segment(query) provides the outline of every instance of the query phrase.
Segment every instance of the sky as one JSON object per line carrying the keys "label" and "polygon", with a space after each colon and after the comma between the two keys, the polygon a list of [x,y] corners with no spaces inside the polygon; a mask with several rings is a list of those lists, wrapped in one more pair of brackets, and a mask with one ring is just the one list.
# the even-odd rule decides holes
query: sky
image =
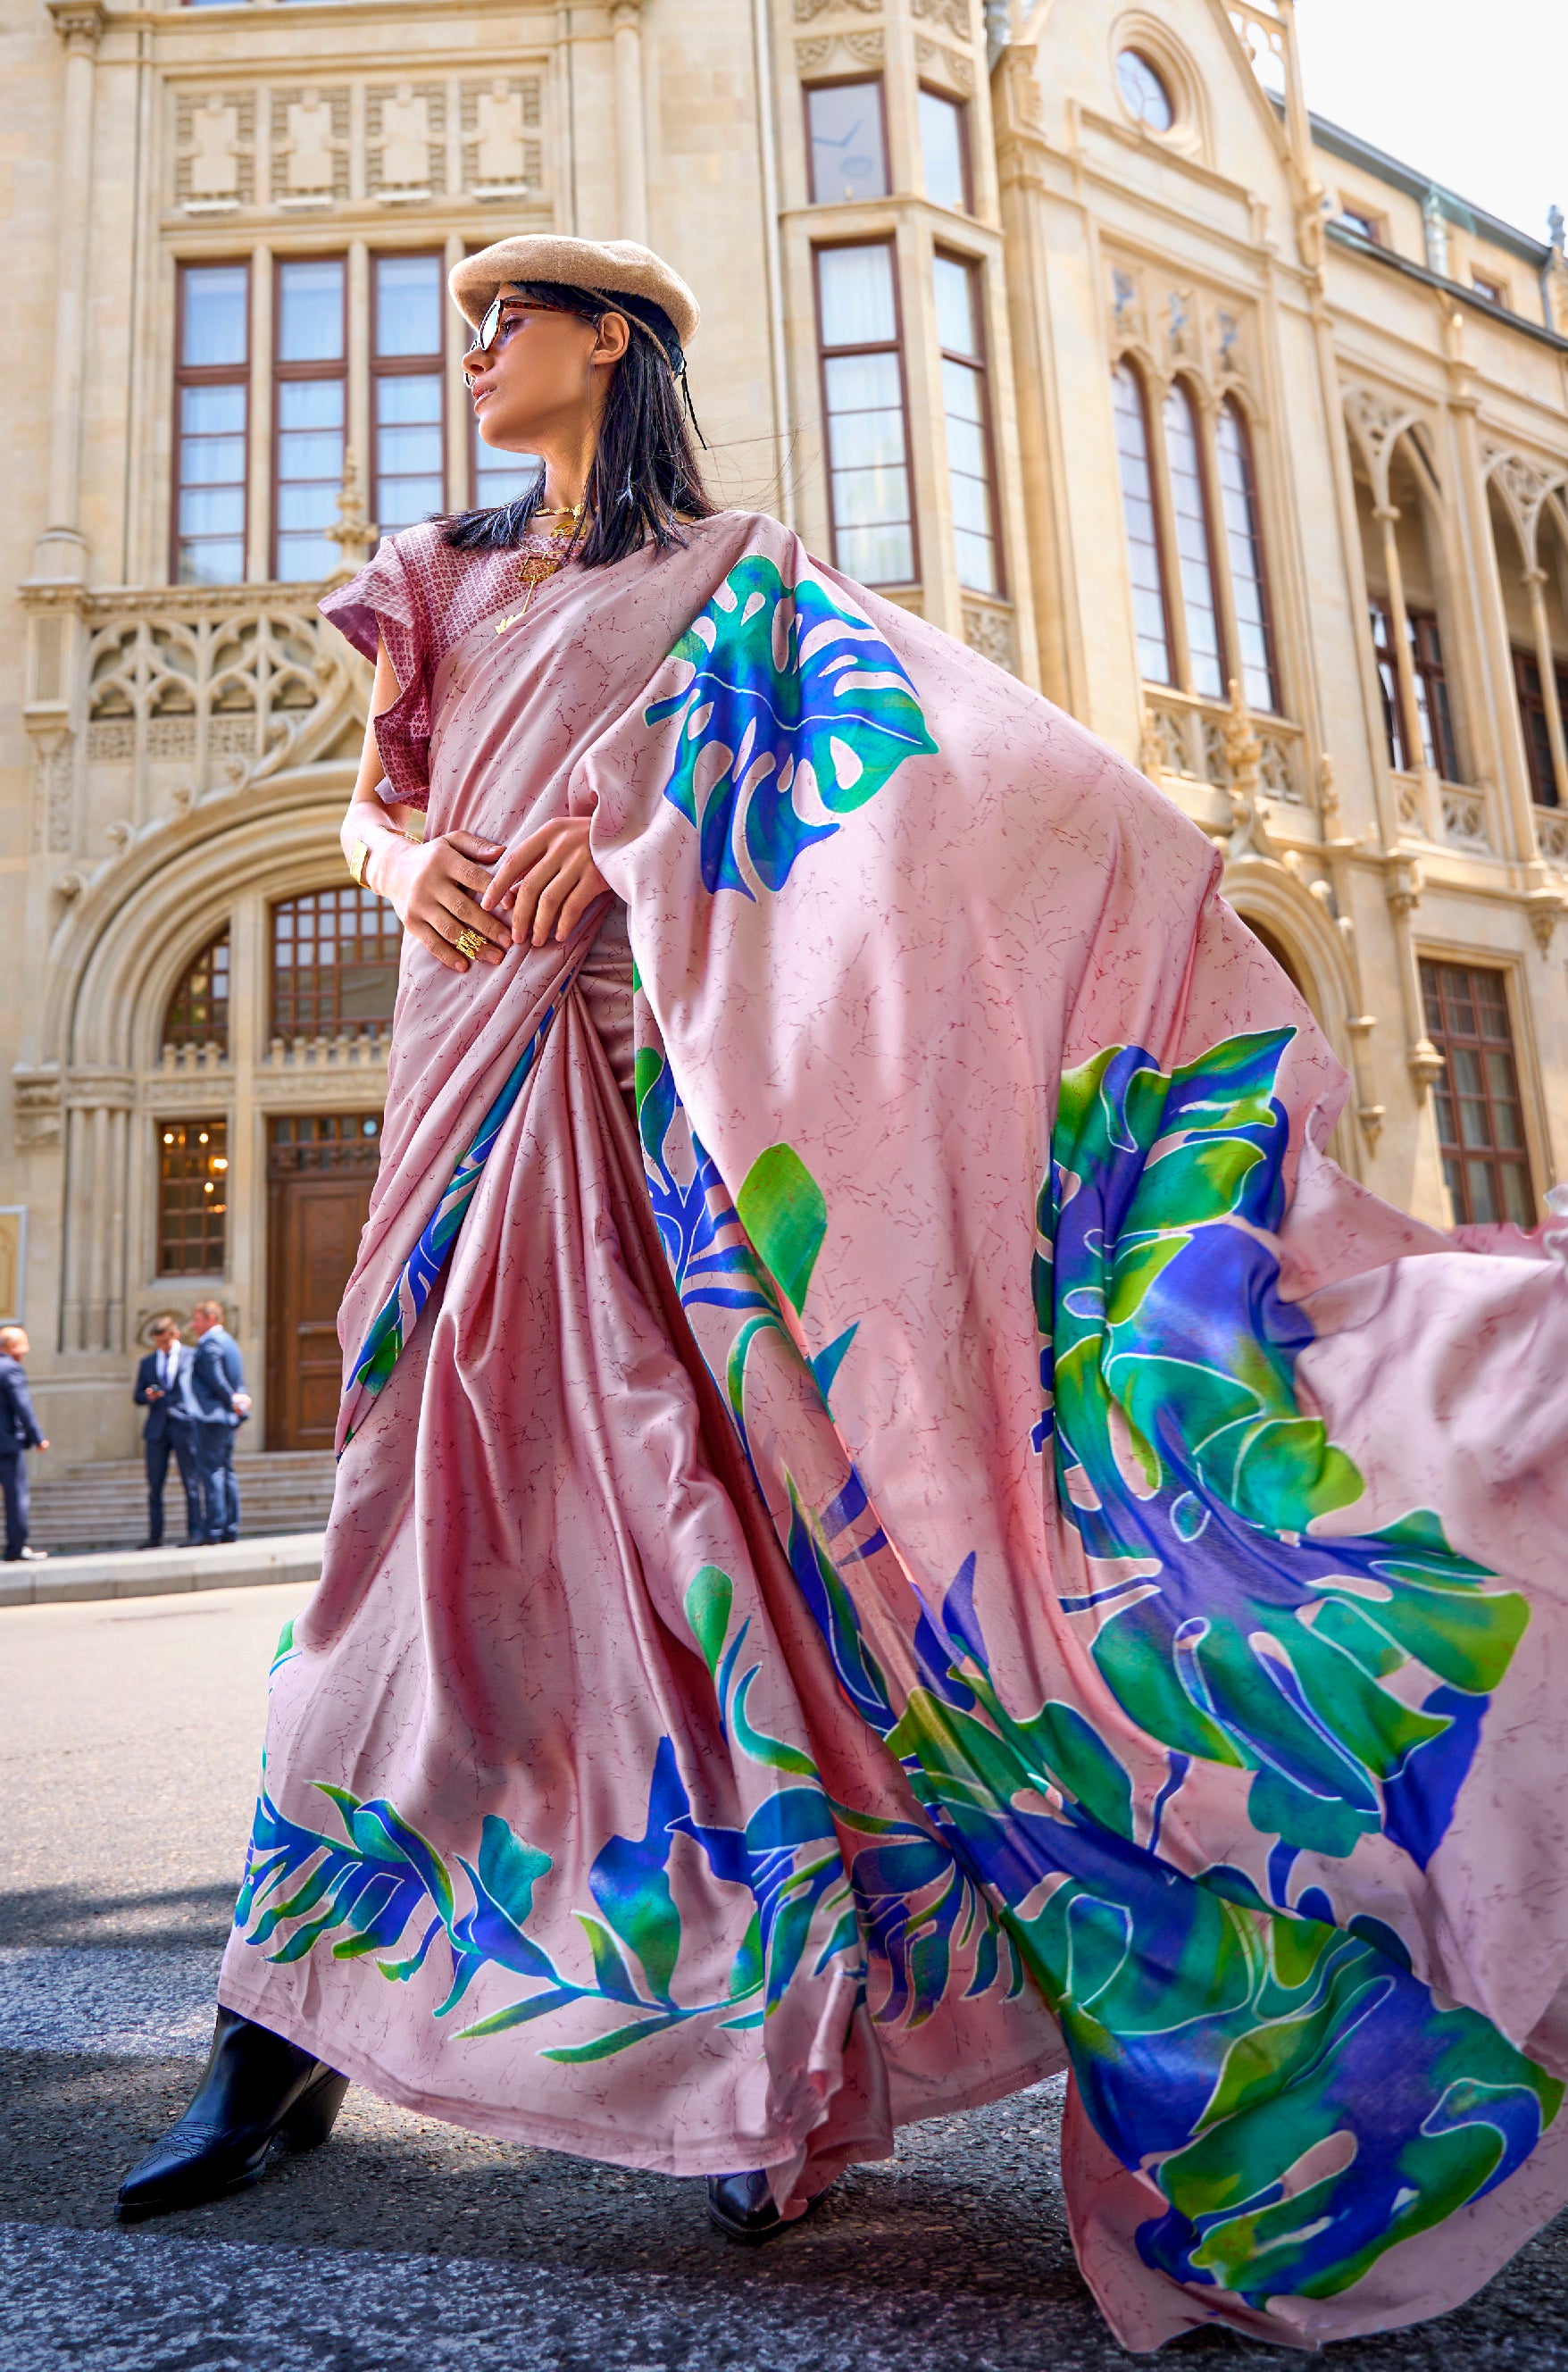
{"label": "sky", "polygon": [[1379,146],[1452,192],[1535,237],[1545,239],[1547,209],[1554,203],[1568,209],[1568,0],[1296,0],[1296,21],[1308,108]]}

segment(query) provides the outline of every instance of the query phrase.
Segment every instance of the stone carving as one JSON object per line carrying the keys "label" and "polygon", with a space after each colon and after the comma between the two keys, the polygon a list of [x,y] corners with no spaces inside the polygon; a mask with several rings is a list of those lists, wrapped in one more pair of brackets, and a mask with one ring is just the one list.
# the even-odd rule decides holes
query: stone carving
{"label": "stone carving", "polygon": [[369,193],[395,203],[424,199],[445,185],[445,87],[438,83],[414,85],[407,82],[393,86],[371,86],[366,92],[366,189]]}
{"label": "stone carving", "polygon": [[206,214],[230,211],[255,202],[255,99],[252,91],[180,93],[177,102],[175,203],[189,213]]}
{"label": "stone carving", "polygon": [[[338,638],[315,616],[262,603],[203,610],[177,588],[161,588],[137,598],[102,597],[89,608],[87,698],[89,760],[128,764],[144,777],[150,767],[177,762],[192,770],[195,780],[182,807],[208,794],[215,783],[231,786],[271,774],[327,745],[362,700],[354,668]],[[136,812],[146,812],[145,794],[127,799]]]}
{"label": "stone carving", "polygon": [[346,198],[349,192],[349,94],[346,87],[275,90],[272,103],[273,139],[271,189],[273,203],[286,207],[318,205]]}
{"label": "stone carving", "polygon": [[36,799],[34,841],[37,848],[56,855],[69,853],[75,843],[75,736],[63,729],[35,736]]}
{"label": "stone carving", "polygon": [[1144,703],[1139,764],[1149,777],[1190,775],[1191,770],[1187,743],[1187,719],[1181,712],[1155,703]]}
{"label": "stone carving", "polygon": [[1496,488],[1517,533],[1527,574],[1537,565],[1539,519],[1549,498],[1568,484],[1568,473],[1548,469],[1515,451],[1489,445],[1483,453],[1486,476]]}
{"label": "stone carving", "polygon": [[916,60],[923,78],[935,83],[945,82],[953,89],[966,95],[971,94],[974,87],[973,59],[923,36],[917,36],[915,42]]}
{"label": "stone carving", "polygon": [[1400,408],[1369,388],[1353,386],[1345,393],[1344,405],[1348,425],[1366,464],[1376,505],[1380,508],[1389,507],[1388,484],[1392,456],[1400,438],[1416,424],[1417,414]]}
{"label": "stone carving", "polygon": [[59,1064],[53,1063],[33,1065],[18,1062],[12,1073],[16,1140],[19,1148],[31,1149],[59,1145],[63,1132],[63,1086]]}
{"label": "stone carving", "polygon": [[541,145],[537,134],[540,120],[540,81],[536,76],[464,83],[461,94],[463,169],[466,186],[481,197],[516,197],[538,192],[541,178]]}
{"label": "stone carving", "polygon": [[963,609],[964,639],[968,646],[1006,672],[1013,672],[1014,656],[1011,620],[1006,612],[974,603],[965,603]]}
{"label": "stone carving", "polygon": [[796,72],[804,76],[817,73],[826,64],[836,45],[834,36],[826,36],[796,41]]}
{"label": "stone carving", "polygon": [[970,0],[910,0],[912,13],[916,18],[931,20],[945,25],[955,34],[966,41],[973,40],[973,28]]}
{"label": "stone carving", "polygon": [[1485,798],[1482,793],[1445,784],[1441,789],[1442,821],[1445,838],[1450,843],[1481,853],[1489,853],[1491,844],[1487,829]]}
{"label": "stone carving", "polygon": [[868,15],[880,13],[881,0],[793,0],[794,18],[799,22],[809,22],[830,9],[842,8],[856,10]]}
{"label": "stone carving", "polygon": [[1534,810],[1538,844],[1545,862],[1568,872],[1568,810],[1539,808]]}
{"label": "stone carving", "polygon": [[880,29],[874,31],[847,33],[841,37],[843,46],[857,63],[865,64],[880,64],[884,56],[884,35]]}

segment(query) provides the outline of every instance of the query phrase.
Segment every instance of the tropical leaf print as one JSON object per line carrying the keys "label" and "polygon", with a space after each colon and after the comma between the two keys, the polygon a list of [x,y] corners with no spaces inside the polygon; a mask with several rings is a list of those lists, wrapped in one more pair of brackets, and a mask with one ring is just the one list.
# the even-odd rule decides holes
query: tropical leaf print
{"label": "tropical leaf print", "polygon": [[738,563],[668,655],[685,675],[679,690],[649,704],[644,722],[656,727],[679,715],[682,726],[665,796],[698,831],[702,878],[710,894],[727,888],[753,899],[757,887],[779,892],[804,849],[838,832],[841,819],[871,800],[907,757],[936,753],[912,681],[889,645],[854,607],[810,575],[786,587],[773,560],[754,552]]}
{"label": "tropical leaf print", "polygon": [[543,1015],[458,1163],[436,1209],[372,1324],[358,1354],[348,1387],[350,1402],[343,1447],[353,1438],[390,1376],[451,1250],[488,1158],[538,1059],[560,1001],[556,998]]}
{"label": "tropical leaf print", "polygon": [[[915,1629],[913,1669],[896,1687],[863,1634],[834,1539],[865,1506],[858,1485],[821,1526],[793,1510],[791,1560],[846,1693],[898,1756],[943,1848],[993,1913],[1005,1956],[1032,1978],[1061,2026],[1087,2114],[1113,2154],[1155,2180],[1170,2207],[1136,2235],[1144,2260],[1181,2282],[1222,2287],[1260,2307],[1280,2293],[1326,2297],[1352,2286],[1388,2247],[1440,2223],[1521,2167],[1560,2110],[1564,2090],[1476,2013],[1437,2004],[1389,1931],[1368,1920],[1341,1930],[1326,1921],[1276,1914],[1240,1870],[1214,1868],[1196,1880],[1160,1859],[1158,1830],[1168,1788],[1150,1817],[1135,1818],[1127,1773],[1081,1713],[1062,1702],[1023,1717],[1007,1708],[992,1677],[975,1605],[972,1558]],[[922,1866],[915,1848],[886,1857],[889,1896],[910,1900]],[[935,1991],[942,1936],[926,1934],[922,1979]],[[887,1943],[872,1904],[866,1940]]]}
{"label": "tropical leaf print", "polygon": [[1281,1299],[1271,1237],[1283,1211],[1287,1117],[1272,1088],[1291,1031],[1235,1037],[1167,1076],[1139,1048],[1110,1049],[1063,1079],[1050,1179],[1040,1196],[1034,1284],[1047,1403],[1036,1442],[1052,1439],[1062,1504],[1094,1562],[1097,1587],[1067,1607],[1094,1624],[1093,1657],[1118,1700],[1138,1725],[1175,1752],[1250,1770],[1249,1818],[1280,1843],[1270,1863],[1270,1895],[1284,1908],[1296,1851],[1348,1856],[1362,1835],[1379,1831],[1424,1866],[1446,1830],[1487,1711],[1528,1620],[1525,1600],[1451,1547],[1435,1515],[1419,1509],[1376,1533],[1325,1536],[1313,1527],[1363,1495],[1361,1474],[1296,1400],[1295,1365],[1313,1331],[1298,1308]]}

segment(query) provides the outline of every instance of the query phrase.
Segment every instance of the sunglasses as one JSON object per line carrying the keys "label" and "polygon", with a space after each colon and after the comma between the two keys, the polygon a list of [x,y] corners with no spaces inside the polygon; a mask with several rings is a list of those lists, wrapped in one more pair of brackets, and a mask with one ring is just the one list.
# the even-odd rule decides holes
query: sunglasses
{"label": "sunglasses", "polygon": [[494,343],[508,310],[519,313],[560,312],[565,308],[531,300],[498,296],[492,301],[478,324],[467,351],[468,355],[487,352]]}

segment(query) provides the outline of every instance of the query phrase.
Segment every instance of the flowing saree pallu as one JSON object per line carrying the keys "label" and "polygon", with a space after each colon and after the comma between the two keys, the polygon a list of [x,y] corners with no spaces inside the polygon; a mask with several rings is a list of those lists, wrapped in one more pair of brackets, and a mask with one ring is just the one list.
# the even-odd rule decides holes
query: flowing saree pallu
{"label": "flowing saree pallu", "polygon": [[[763,2165],[793,2207],[847,2159],[884,2153],[893,2123],[1071,2068],[1063,2173],[1079,2260],[1119,2337],[1144,2349],[1206,2320],[1296,2345],[1411,2320],[1465,2297],[1568,2195],[1568,1901],[1561,1543],[1568,1519],[1568,1285],[1557,1262],[1464,1252],[1349,1182],[1320,1152],[1343,1089],[1306,1007],[1218,897],[1210,845],[1121,760],[987,663],[819,566],[773,522],[728,516],[678,554],[558,592],[534,698],[475,643],[455,653],[436,721],[435,826],[513,831],[550,811],[592,812],[598,864],[627,910],[637,966],[636,1142],[575,984],[581,948],[521,956],[463,996],[411,949],[400,1008],[388,1154],[344,1323],[352,1423],[322,1585],[276,1671],[265,1786],[222,1995],[395,2097],[482,2127],[680,2173]],[[539,751],[526,814],[503,808],[505,751]]]}

